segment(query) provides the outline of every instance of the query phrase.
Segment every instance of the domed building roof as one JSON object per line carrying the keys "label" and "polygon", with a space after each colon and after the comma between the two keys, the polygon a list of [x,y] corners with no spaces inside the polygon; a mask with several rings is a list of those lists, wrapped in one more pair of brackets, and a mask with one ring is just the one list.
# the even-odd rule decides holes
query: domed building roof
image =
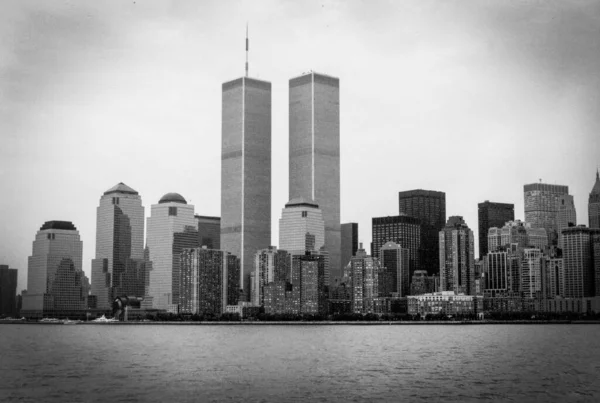
{"label": "domed building roof", "polygon": [[43,224],[40,228],[40,230],[47,230],[51,229],[60,230],[76,230],[76,228],[72,222],[68,221],[62,221],[54,220],[52,221],[48,221]]}
{"label": "domed building roof", "polygon": [[159,200],[159,204],[168,203],[174,203],[187,204],[187,202],[184,197],[177,193],[167,193]]}

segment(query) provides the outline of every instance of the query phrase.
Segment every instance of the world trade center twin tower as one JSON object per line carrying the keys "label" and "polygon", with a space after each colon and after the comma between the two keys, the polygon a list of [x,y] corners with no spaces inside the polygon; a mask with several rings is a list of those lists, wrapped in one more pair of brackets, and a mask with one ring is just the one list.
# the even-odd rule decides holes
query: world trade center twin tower
{"label": "world trade center twin tower", "polygon": [[[249,274],[254,270],[254,256],[257,251],[269,247],[271,241],[271,83],[247,77],[243,77],[223,84],[222,109],[221,223],[221,248],[239,257],[243,288],[248,291]],[[289,200],[300,198],[316,202],[322,211],[325,224],[325,249],[329,254],[331,277],[337,277],[341,271],[340,196],[340,141],[339,108],[339,79],[312,72],[289,80]]]}

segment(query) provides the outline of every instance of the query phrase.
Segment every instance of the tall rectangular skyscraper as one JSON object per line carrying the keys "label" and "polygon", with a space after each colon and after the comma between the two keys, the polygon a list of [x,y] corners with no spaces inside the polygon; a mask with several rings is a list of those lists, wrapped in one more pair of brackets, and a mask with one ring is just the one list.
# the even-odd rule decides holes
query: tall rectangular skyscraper
{"label": "tall rectangular skyscraper", "polygon": [[313,72],[289,80],[289,200],[301,198],[314,200],[322,210],[325,223],[325,249],[329,252],[332,277],[339,277],[342,263],[340,258],[341,248],[340,219],[340,130],[339,99],[339,79]]}
{"label": "tall rectangular skyscraper", "polygon": [[543,228],[547,231],[549,245],[557,245],[558,236],[557,215],[559,203],[559,196],[568,195],[568,186],[538,183],[524,185],[524,199],[525,221],[531,224],[532,228]]}
{"label": "tall rectangular skyscraper", "polygon": [[351,257],[355,256],[358,249],[358,223],[345,223],[341,225],[341,263],[343,267],[349,264]]}
{"label": "tall rectangular skyscraper", "polygon": [[503,227],[506,222],[514,221],[514,204],[489,202],[489,200],[478,204],[478,226],[479,248],[479,256],[481,260],[484,255],[488,253],[488,232],[490,228],[495,227],[499,228]]}
{"label": "tall rectangular skyscraper", "polygon": [[250,274],[253,270],[254,256],[256,252],[269,246],[271,242],[271,83],[245,77],[222,84],[222,142],[221,185],[221,217],[220,248],[240,257],[241,287],[248,292]]}
{"label": "tall rectangular skyscraper", "polygon": [[444,228],[446,220],[446,213],[445,192],[417,189],[414,190],[404,191],[399,192],[399,215],[404,214],[419,219],[421,223],[421,238],[419,256],[420,269],[427,270],[428,274],[432,275],[438,272],[439,266],[439,252],[438,233]]}

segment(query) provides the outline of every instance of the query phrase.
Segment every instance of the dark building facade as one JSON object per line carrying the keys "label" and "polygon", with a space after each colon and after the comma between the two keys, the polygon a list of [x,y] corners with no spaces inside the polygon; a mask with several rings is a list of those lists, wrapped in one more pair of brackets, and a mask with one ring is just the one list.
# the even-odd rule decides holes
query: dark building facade
{"label": "dark building facade", "polygon": [[598,171],[597,171],[595,183],[589,196],[588,203],[589,228],[600,228],[600,175]]}
{"label": "dark building facade", "polygon": [[194,215],[198,225],[198,242],[200,247],[205,246],[209,249],[220,249],[220,231],[221,219],[220,217],[208,216]]}
{"label": "dark building facade", "polygon": [[180,274],[180,266],[181,254],[184,249],[190,249],[199,247],[198,241],[199,241],[198,231],[193,226],[185,226],[183,232],[177,232],[173,234],[172,253],[172,296],[173,304],[179,304],[180,282],[181,275]]}
{"label": "dark building facade", "polygon": [[16,294],[18,269],[11,269],[6,265],[0,265],[0,316],[8,316],[13,317],[17,315],[17,301]]}
{"label": "dark building facade", "polygon": [[486,200],[485,202],[478,204],[478,227],[479,249],[479,258],[482,259],[484,255],[488,253],[488,234],[489,228],[493,227],[502,228],[507,221],[514,221],[514,204],[490,202]]}
{"label": "dark building facade", "polygon": [[409,278],[411,278],[415,270],[420,270],[421,231],[421,223],[419,219],[405,215],[398,216],[378,217],[372,219],[372,234],[371,255],[375,258],[379,258],[381,248],[388,242],[394,242],[409,250]]}
{"label": "dark building facade", "polygon": [[420,269],[426,270],[430,276],[437,273],[439,268],[439,242],[438,237],[439,231],[444,228],[446,220],[446,200],[444,192],[419,189],[404,191],[399,192],[399,214],[404,214],[419,219],[421,223],[421,236],[419,258]]}
{"label": "dark building facade", "polygon": [[351,257],[355,256],[356,252],[358,248],[358,223],[345,223],[341,225],[341,264],[344,268],[350,261]]}

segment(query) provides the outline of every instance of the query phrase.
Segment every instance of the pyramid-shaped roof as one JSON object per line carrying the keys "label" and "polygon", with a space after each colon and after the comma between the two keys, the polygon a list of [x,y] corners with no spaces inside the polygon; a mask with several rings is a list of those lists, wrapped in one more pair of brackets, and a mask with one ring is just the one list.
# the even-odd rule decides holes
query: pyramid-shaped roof
{"label": "pyramid-shaped roof", "polygon": [[121,182],[104,192],[104,195],[115,193],[122,193],[129,194],[138,195],[138,192]]}
{"label": "pyramid-shaped roof", "polygon": [[600,196],[600,175],[598,171],[597,170],[596,180],[591,192],[591,194],[599,194]]}

